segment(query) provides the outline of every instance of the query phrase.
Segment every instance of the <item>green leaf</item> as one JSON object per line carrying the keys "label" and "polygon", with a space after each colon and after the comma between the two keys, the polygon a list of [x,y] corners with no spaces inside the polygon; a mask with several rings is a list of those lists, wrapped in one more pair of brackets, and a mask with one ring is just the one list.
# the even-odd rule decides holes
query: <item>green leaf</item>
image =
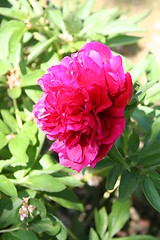
{"label": "green leaf", "polygon": [[[87,18],[86,19],[83,24],[83,27],[80,33],[79,32],[79,36],[83,36],[85,34],[89,35],[95,33],[99,28],[103,28],[108,22],[115,18],[119,15],[119,9],[116,8],[99,11],[91,15]],[[103,22],[102,20],[103,18]]]}
{"label": "green leaf", "polygon": [[89,240],[100,240],[99,237],[96,232],[93,228],[90,228],[89,236]]}
{"label": "green leaf", "polygon": [[151,145],[150,145],[141,151],[138,156],[138,164],[142,165],[143,167],[147,168],[155,166],[160,166],[160,143],[159,141],[155,143]]}
{"label": "green leaf", "polygon": [[158,172],[151,170],[150,170],[145,173],[147,173],[147,177],[148,175],[149,177],[153,182],[155,186],[156,187],[160,189],[160,174]]}
{"label": "green leaf", "polygon": [[1,149],[7,145],[8,141],[6,137],[3,133],[0,132],[0,149]]}
{"label": "green leaf", "polygon": [[127,163],[120,153],[116,146],[114,144],[113,146],[109,152],[108,155],[112,160],[120,164],[124,167],[129,171],[130,171],[129,165]]}
{"label": "green leaf", "polygon": [[144,19],[144,18],[148,17],[151,12],[151,10],[147,10],[147,11],[137,16],[130,18],[130,21],[134,23],[138,23]]}
{"label": "green leaf", "polygon": [[147,80],[150,81],[156,80],[158,82],[160,78],[160,71],[158,63],[156,58],[154,54],[150,53],[148,55],[151,60],[150,63],[147,68]]}
{"label": "green leaf", "polygon": [[19,10],[12,8],[6,8],[0,7],[0,15],[7,16],[5,17],[13,18],[24,21],[26,20],[26,17],[24,13],[20,10]]}
{"label": "green leaf", "polygon": [[142,32],[143,30],[139,27],[128,20],[127,21],[125,20],[118,20],[120,19],[113,21],[110,22],[105,26],[101,29],[102,28],[97,29],[97,33],[104,34],[102,35],[116,34],[120,34],[134,32]]}
{"label": "green leaf", "polygon": [[83,20],[84,20],[90,15],[91,11],[92,8],[95,2],[95,0],[86,0],[79,8],[77,12],[76,13],[77,16]]}
{"label": "green leaf", "polygon": [[151,87],[151,88],[147,90],[144,102],[146,103],[144,104],[154,103],[154,102],[159,100],[160,98],[160,94],[159,96],[160,90],[160,82],[156,83]]}
{"label": "green leaf", "polygon": [[119,45],[128,45],[133,44],[137,42],[142,38],[140,37],[125,35],[116,35],[118,36],[114,36],[109,38],[108,37],[105,43],[107,46],[111,47]]}
{"label": "green leaf", "polygon": [[2,26],[0,30],[0,48],[1,56],[3,56],[3,59],[7,59],[8,62],[13,64],[17,63],[16,58],[19,47],[19,44],[22,37],[26,29],[25,23],[16,20],[12,20],[3,25]]}
{"label": "green leaf", "polygon": [[49,67],[54,65],[58,63],[59,63],[60,60],[58,54],[55,52],[52,56],[48,61],[41,64],[41,69],[46,72]]}
{"label": "green leaf", "polygon": [[56,172],[63,169],[65,167],[63,166],[58,163],[59,164],[55,163],[54,164],[53,158],[52,156],[48,154],[44,154],[40,160],[39,161],[40,165],[42,166],[43,170],[53,170],[52,173],[55,172]]}
{"label": "green leaf", "polygon": [[61,228],[59,232],[58,233],[57,235],[56,233],[56,239],[59,240],[63,240],[61,239],[66,240],[67,238],[67,232],[66,228],[63,223],[63,222],[59,220],[59,219],[54,216],[53,218],[57,221],[56,222],[60,224],[61,226]]}
{"label": "green leaf", "polygon": [[16,238],[16,240],[23,240],[21,239],[26,240],[38,240],[38,239],[35,233],[28,230],[17,230],[19,231],[11,232],[11,235]]}
{"label": "green leaf", "polygon": [[135,97],[139,100],[137,101],[141,102],[147,94],[148,89],[150,91],[155,84],[156,86],[156,81],[154,80],[152,81],[150,81],[146,84],[139,87],[138,91],[135,95]]}
{"label": "green leaf", "polygon": [[65,26],[63,20],[62,12],[58,9],[49,9],[48,12],[48,17],[50,21],[51,26],[54,28],[55,28],[55,26],[60,30],[63,32],[65,32]]}
{"label": "green leaf", "polygon": [[34,44],[34,49],[32,50],[28,56],[27,60],[27,64],[31,63],[32,61],[42,53],[49,48],[49,47],[53,42],[55,39],[55,37],[54,37],[50,38],[50,39],[43,42],[40,42],[35,45]]}
{"label": "green leaf", "polygon": [[152,180],[149,178],[145,176],[143,176],[142,181],[142,188],[145,195],[145,196],[149,202],[152,206],[154,208],[159,212],[160,212],[160,197],[158,192]]}
{"label": "green leaf", "polygon": [[3,175],[0,175],[0,191],[1,191],[5,194],[12,197],[16,197],[17,195],[17,191],[14,185],[8,178]]}
{"label": "green leaf", "polygon": [[6,74],[11,67],[8,61],[6,60],[8,59],[1,59],[2,55],[0,58],[0,75]]}
{"label": "green leaf", "polygon": [[108,190],[113,190],[119,176],[120,176],[122,169],[122,167],[118,164],[114,166],[113,166],[109,172],[107,177],[106,188]]}
{"label": "green leaf", "polygon": [[31,198],[29,201],[29,204],[33,205],[35,208],[35,210],[38,210],[40,215],[42,219],[46,217],[47,211],[46,213],[46,209],[44,205],[40,200],[35,198]]}
{"label": "green leaf", "polygon": [[117,198],[121,201],[123,201],[130,197],[131,193],[132,194],[136,187],[138,183],[139,179],[139,174],[137,170],[135,169],[134,169],[130,172],[129,172],[125,170],[122,173],[119,189],[119,198]]}
{"label": "green leaf", "polygon": [[108,223],[108,218],[107,213],[105,207],[103,207],[98,211],[96,208],[94,212],[94,216],[95,222],[96,230],[100,237],[102,238],[105,233],[107,229]]}
{"label": "green leaf", "polygon": [[109,218],[109,226],[108,230],[109,232],[109,236],[110,238],[114,236],[119,230],[121,230],[129,218],[130,214],[130,201],[128,200],[122,201],[124,202],[120,202],[117,200],[115,201],[112,207],[111,215],[110,213]]}
{"label": "green leaf", "polygon": [[26,87],[33,86],[37,85],[37,81],[41,76],[42,78],[42,76],[45,72],[43,70],[39,69],[31,72],[30,72],[22,77],[22,87]]}
{"label": "green leaf", "polygon": [[8,126],[11,130],[11,131],[15,132],[13,133],[19,132],[19,128],[16,120],[8,110],[1,110],[1,114],[3,119],[6,124],[7,126],[8,124]]}
{"label": "green leaf", "polygon": [[131,155],[137,151],[139,147],[139,141],[140,143],[139,136],[134,129],[129,137],[128,148],[128,152],[130,156],[131,153]]}
{"label": "green leaf", "polygon": [[140,109],[136,108],[133,112],[131,116],[139,125],[141,128],[145,133],[149,132],[151,127],[152,121],[148,116],[149,115],[146,115],[144,111]]}
{"label": "green leaf", "polygon": [[60,173],[58,177],[56,174],[53,174],[54,178],[63,183],[67,186],[72,187],[79,187],[83,185],[83,183],[79,180],[74,177],[66,175],[67,176],[63,176],[63,174],[61,177]]}
{"label": "green leaf", "polygon": [[21,128],[21,133],[27,137],[32,143],[34,145],[36,144],[37,140],[36,136],[37,132],[38,128],[37,130],[37,126],[36,122],[29,121],[25,123],[24,122],[22,129]]}
{"label": "green leaf", "polygon": [[16,221],[19,220],[18,209],[21,205],[22,204],[22,200],[18,198],[11,198],[5,197],[0,199],[0,210],[1,214],[0,221],[0,228],[2,229],[7,227],[13,224],[15,224]]}
{"label": "green leaf", "polygon": [[44,232],[48,233],[51,236],[55,236],[60,230],[60,226],[61,228],[60,224],[56,223],[57,222],[53,223],[53,222],[50,218],[47,218],[43,219],[34,223],[35,224],[29,227],[30,229],[31,230],[37,233],[38,234],[42,234]]}
{"label": "green leaf", "polygon": [[62,183],[54,179],[55,178],[49,175],[42,174],[40,175],[28,176],[23,179],[22,184],[23,185],[35,190],[50,192],[59,192],[65,189],[65,185]]}
{"label": "green leaf", "polygon": [[25,135],[19,134],[20,135],[16,135],[14,139],[13,137],[9,142],[8,146],[10,151],[12,154],[16,159],[17,163],[22,165],[26,165],[26,164],[28,161],[28,157],[26,153],[26,151],[29,145],[29,140]]}
{"label": "green leaf", "polygon": [[130,73],[132,77],[133,84],[136,83],[136,82],[146,70],[150,63],[150,59],[147,58],[147,56],[145,60],[144,58],[141,62],[137,63],[134,67],[130,72]]}
{"label": "green leaf", "polygon": [[155,119],[152,124],[150,133],[149,134],[147,138],[147,142],[146,140],[145,145],[149,145],[148,146],[152,144],[156,139],[158,135],[160,132],[160,117],[159,117]]}
{"label": "green leaf", "polygon": [[146,235],[138,235],[136,236],[125,237],[119,238],[114,238],[114,240],[156,240],[160,239],[152,236]]}
{"label": "green leaf", "polygon": [[73,34],[77,33],[81,30],[82,26],[82,22],[81,21],[77,16],[77,15],[71,13],[64,18],[64,21],[66,28],[67,29],[69,33]]}
{"label": "green leaf", "polygon": [[66,189],[58,193],[50,195],[49,197],[54,201],[56,202],[62,206],[66,208],[72,209],[76,209],[80,211],[84,211],[83,205],[82,204],[74,192],[68,188],[66,188]]}
{"label": "green leaf", "polygon": [[25,92],[28,97],[35,103],[37,103],[37,102],[41,96],[42,95],[42,91],[40,87],[38,86],[32,86],[32,88],[25,88]]}
{"label": "green leaf", "polygon": [[15,99],[19,98],[22,92],[20,87],[16,86],[12,89],[8,88],[7,91],[8,94],[10,98]]}

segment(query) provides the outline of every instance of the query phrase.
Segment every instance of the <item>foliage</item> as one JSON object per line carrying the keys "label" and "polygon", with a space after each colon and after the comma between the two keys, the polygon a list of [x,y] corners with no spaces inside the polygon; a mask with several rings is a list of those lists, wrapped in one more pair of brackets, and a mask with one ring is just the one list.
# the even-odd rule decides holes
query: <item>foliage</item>
{"label": "foliage", "polygon": [[[67,232],[71,239],[79,239],[74,230],[67,229],[58,217],[60,206],[66,209],[74,209],[75,216],[86,211],[85,200],[81,201],[77,194],[81,189],[85,189],[94,176],[101,176],[106,183],[106,188],[102,192],[118,191],[119,197],[113,204],[111,212],[108,216],[104,205],[100,210],[94,209],[95,229],[90,227],[89,240],[101,239],[105,240],[116,239],[116,235],[126,223],[130,216],[129,212],[130,206],[129,198],[140,184],[146,198],[155,209],[160,212],[160,198],[159,194],[160,184],[160,118],[159,93],[160,89],[159,70],[154,54],[149,53],[144,61],[134,66],[124,57],[125,71],[130,70],[133,79],[135,90],[132,100],[125,110],[126,126],[124,133],[118,140],[107,157],[100,162],[93,170],[85,169],[80,181],[76,177],[75,172],[59,165],[55,157],[48,152],[48,144],[45,140],[44,134],[38,129],[32,113],[33,105],[41,95],[41,91],[36,81],[46,70],[50,66],[57,63],[61,58],[78,50],[88,41],[96,40],[111,46],[123,45],[135,43],[141,38],[130,33],[143,31],[137,25],[138,21],[145,17],[148,13],[133,19],[122,20],[120,9],[105,9],[92,13],[91,9],[94,4],[94,0],[85,1],[81,6],[76,0],[74,8],[70,9],[69,1],[65,0],[62,7],[56,7],[50,2],[46,5],[42,6],[38,0],[8,0],[8,2],[1,1],[0,14],[1,14],[0,41],[0,160],[0,232],[2,240],[34,239],[58,239],[63,240],[67,239]],[[29,212],[28,217],[21,221],[18,212],[28,195],[30,197],[29,204],[35,207],[33,213]],[[149,236],[119,238],[123,240],[136,240],[140,239],[153,240],[157,238]],[[142,85],[136,81],[145,73],[146,84]]]}

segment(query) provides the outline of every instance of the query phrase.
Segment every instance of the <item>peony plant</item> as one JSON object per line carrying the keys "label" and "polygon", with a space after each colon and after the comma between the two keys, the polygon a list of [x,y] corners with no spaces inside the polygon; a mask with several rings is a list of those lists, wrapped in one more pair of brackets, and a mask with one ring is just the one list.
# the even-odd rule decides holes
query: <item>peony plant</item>
{"label": "peony plant", "polygon": [[[0,1],[0,240],[17,240],[22,239],[29,240],[48,239],[63,240],[67,239],[76,240],[82,239],[87,240],[154,240],[159,239],[158,212],[160,212],[160,198],[159,194],[160,184],[160,123],[160,98],[159,67],[155,57],[151,52],[140,62],[135,65],[115,50],[120,47],[138,42],[144,34],[137,23],[147,16],[148,12],[133,18],[125,18],[119,8],[99,10],[93,13],[94,0],[86,0],[81,4],[77,1],[73,1],[64,0],[62,5],[53,5],[53,1],[21,0]],[[146,228],[135,230],[144,224]],[[143,75],[143,84],[140,80]]]}
{"label": "peony plant", "polygon": [[132,96],[133,89],[131,76],[128,72],[124,74],[121,56],[114,56],[111,51],[106,45],[96,42],[90,42],[84,46],[81,50],[70,57],[66,57],[57,65],[50,67],[47,74],[38,80],[38,82],[44,92],[38,102],[34,107],[34,113],[39,126],[47,135],[50,140],[56,140],[52,145],[50,149],[58,153],[60,164],[70,167],[74,170],[80,171],[84,168],[89,165],[93,168],[99,160],[105,157],[115,142],[123,132],[125,125],[124,109],[129,102]]}

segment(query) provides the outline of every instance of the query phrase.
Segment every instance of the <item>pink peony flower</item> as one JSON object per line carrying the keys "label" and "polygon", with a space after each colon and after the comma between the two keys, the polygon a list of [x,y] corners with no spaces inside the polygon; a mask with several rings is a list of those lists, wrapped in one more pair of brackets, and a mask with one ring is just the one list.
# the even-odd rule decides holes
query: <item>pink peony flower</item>
{"label": "pink peony flower", "polygon": [[54,141],[50,149],[58,153],[60,164],[78,171],[89,165],[93,168],[108,152],[112,147],[117,138],[119,138],[124,129],[125,125],[124,111],[125,107],[132,97],[132,89],[133,89],[131,77],[129,73],[124,74],[124,70],[122,64],[122,58],[119,56],[114,56],[111,51],[106,45],[96,42],[90,42],[84,46],[81,50],[70,57],[63,58],[58,65],[52,66],[48,71],[38,82],[44,92],[38,102],[34,107],[34,112],[38,125],[50,140]]}

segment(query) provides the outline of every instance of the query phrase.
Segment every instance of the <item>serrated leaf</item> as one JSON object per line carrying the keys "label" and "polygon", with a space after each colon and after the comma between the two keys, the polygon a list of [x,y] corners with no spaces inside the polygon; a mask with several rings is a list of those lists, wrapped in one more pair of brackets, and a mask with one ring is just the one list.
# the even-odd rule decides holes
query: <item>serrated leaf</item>
{"label": "serrated leaf", "polygon": [[95,0],[86,0],[79,8],[77,12],[76,13],[77,16],[83,20],[84,20],[90,15],[92,7],[94,6]]}
{"label": "serrated leaf", "polygon": [[66,208],[72,209],[76,209],[80,211],[84,211],[83,205],[82,204],[74,192],[68,188],[67,188],[61,192],[54,194],[53,194],[49,196],[52,200],[56,202],[62,206]]}
{"label": "serrated leaf", "polygon": [[5,194],[11,197],[16,197],[17,195],[17,191],[14,185],[8,178],[3,175],[0,175],[0,191],[1,191]]}
{"label": "serrated leaf", "polygon": [[138,183],[139,179],[139,174],[137,170],[135,169],[134,169],[130,172],[129,172],[125,170],[122,173],[119,189],[119,198],[117,198],[121,201],[123,201],[130,197],[131,193],[132,194],[136,187]]}
{"label": "serrated leaf", "polygon": [[108,229],[109,233],[109,238],[113,237],[119,230],[121,230],[129,218],[130,214],[130,202],[128,199],[122,202],[119,202],[117,199],[112,206],[112,210],[109,216],[109,225]]}
{"label": "serrated leaf", "polygon": [[23,179],[22,185],[26,186],[32,189],[41,191],[52,192],[59,192],[65,189],[66,188],[64,184],[54,179],[55,178],[49,175],[42,174],[40,175],[28,176]]}
{"label": "serrated leaf", "polygon": [[42,78],[42,76],[45,72],[43,70],[40,69],[30,72],[22,77],[22,87],[28,87],[37,85],[37,81],[41,76]]}
{"label": "serrated leaf", "polygon": [[93,228],[90,228],[89,236],[89,240],[94,240],[92,239],[96,240],[100,240],[99,237],[96,232]]}
{"label": "serrated leaf", "polygon": [[19,128],[16,120],[8,110],[1,110],[1,114],[3,119],[6,124],[7,126],[8,124],[8,126],[11,130],[11,131],[15,132],[13,133],[19,132]]}
{"label": "serrated leaf", "polygon": [[102,238],[105,233],[107,229],[108,223],[108,218],[107,213],[105,207],[103,207],[99,210],[95,209],[94,213],[94,217],[95,221],[96,230],[101,238]]}
{"label": "serrated leaf", "polygon": [[109,190],[113,190],[118,178],[119,177],[122,170],[122,167],[118,164],[114,166],[113,166],[111,170],[109,172],[107,176],[106,189]]}
{"label": "serrated leaf", "polygon": [[152,206],[154,208],[159,212],[160,212],[160,196],[153,182],[149,177],[143,176],[142,181],[142,188],[145,196],[149,202]]}
{"label": "serrated leaf", "polygon": [[120,153],[116,146],[114,144],[113,146],[109,152],[108,155],[112,160],[120,164],[124,167],[129,171],[130,171],[129,165],[127,163]]}

